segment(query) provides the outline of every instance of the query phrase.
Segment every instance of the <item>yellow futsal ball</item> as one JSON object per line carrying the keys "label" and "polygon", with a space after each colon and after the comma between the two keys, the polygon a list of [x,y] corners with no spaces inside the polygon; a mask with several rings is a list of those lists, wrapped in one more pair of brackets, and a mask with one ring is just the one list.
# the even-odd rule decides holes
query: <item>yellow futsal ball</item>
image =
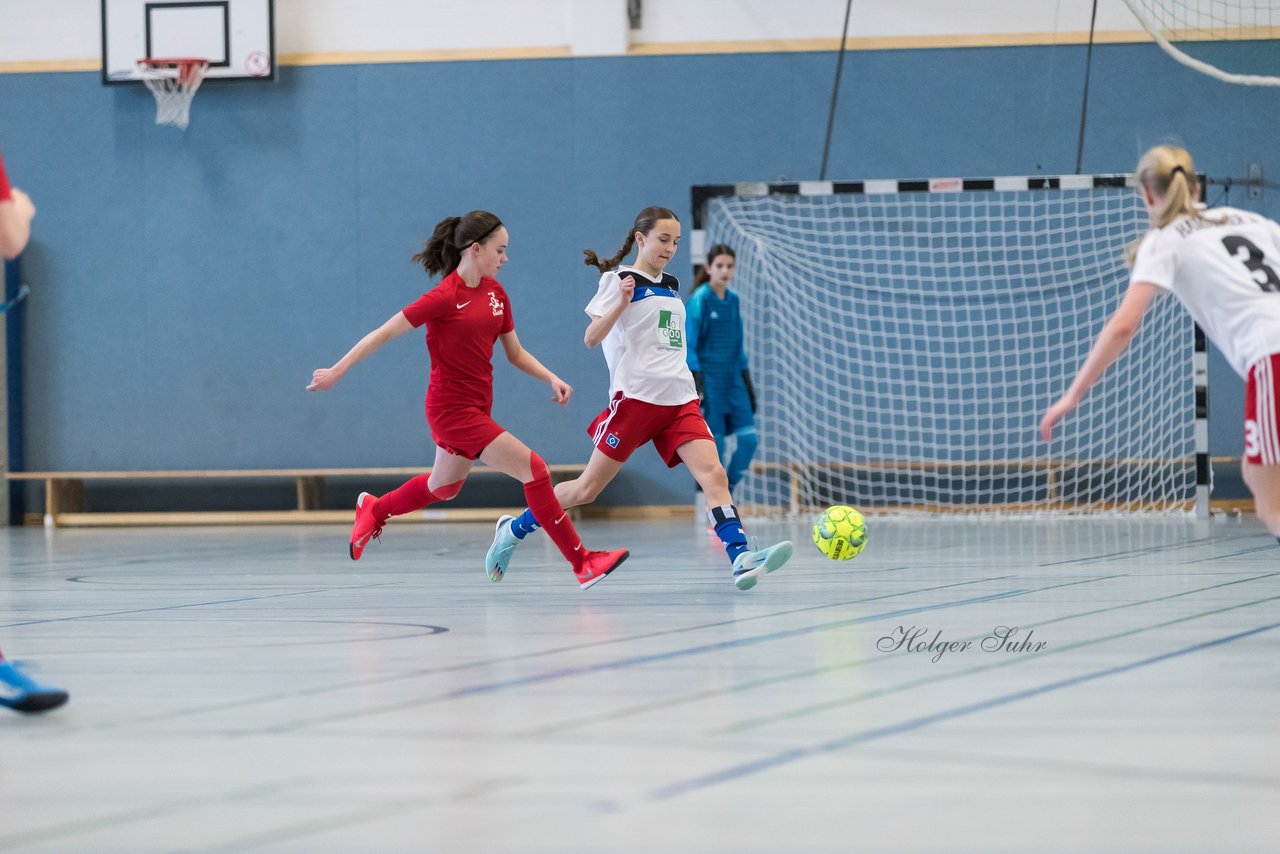
{"label": "yellow futsal ball", "polygon": [[867,533],[865,520],[859,511],[849,506],[840,505],[828,508],[815,521],[812,531],[813,541],[821,553],[832,560],[846,560],[854,557],[862,551],[867,541]]}

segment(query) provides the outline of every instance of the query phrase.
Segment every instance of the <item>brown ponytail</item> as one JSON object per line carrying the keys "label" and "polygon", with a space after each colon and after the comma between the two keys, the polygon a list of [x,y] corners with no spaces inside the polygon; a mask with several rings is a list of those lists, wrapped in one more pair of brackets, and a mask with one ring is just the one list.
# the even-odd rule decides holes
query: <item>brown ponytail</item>
{"label": "brown ponytail", "polygon": [[629,254],[635,243],[634,233],[630,233],[622,247],[611,259],[600,259],[595,251],[588,249],[583,250],[585,264],[596,267],[600,272],[606,272],[617,267],[624,258]]}
{"label": "brown ponytail", "polygon": [[414,263],[423,265],[429,275],[447,275],[457,269],[462,257],[462,251],[475,243],[482,243],[504,224],[496,215],[483,210],[473,210],[462,216],[447,217],[436,225],[423,250],[410,258]]}
{"label": "brown ponytail", "polygon": [[601,272],[606,272],[618,266],[636,244],[635,235],[639,233],[648,236],[658,221],[664,219],[672,219],[679,222],[679,218],[668,208],[650,206],[641,211],[637,217],[622,247],[611,259],[600,259],[594,250],[587,249],[583,250],[586,265],[595,267]]}
{"label": "brown ponytail", "polygon": [[706,260],[705,264],[699,267],[693,282],[693,291],[710,281],[711,276],[709,272],[709,268],[716,258],[724,254],[736,260],[736,252],[726,244],[721,243],[711,246],[705,253]]}

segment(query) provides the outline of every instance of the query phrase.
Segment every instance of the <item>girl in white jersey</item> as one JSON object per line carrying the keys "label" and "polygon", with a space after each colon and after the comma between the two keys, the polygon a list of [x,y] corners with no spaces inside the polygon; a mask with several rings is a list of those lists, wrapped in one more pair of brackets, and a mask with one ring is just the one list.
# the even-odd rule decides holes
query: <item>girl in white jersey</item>
{"label": "girl in white jersey", "polygon": [[[611,259],[599,259],[594,251],[585,250],[586,264],[602,271],[598,291],[585,310],[591,318],[583,340],[590,349],[601,345],[610,371],[610,404],[587,429],[596,448],[581,477],[555,485],[557,498],[565,508],[591,503],[616,475],[634,450],[651,441],[669,468],[684,462],[706,495],[710,519],[730,561],[735,585],[744,591],[756,585],[760,577],[781,567],[791,557],[793,546],[788,540],[758,551],[750,550],[713,437],[700,410],[694,379],[686,363],[685,306],[678,295],[679,281],[664,270],[676,252],[680,237],[679,218],[669,209],[649,206],[638,215],[622,248]],[[490,580],[501,581],[516,545],[539,525],[527,510],[519,517],[502,516],[485,562]],[[619,265],[634,247],[639,247],[634,265]]]}
{"label": "girl in white jersey", "polygon": [[1182,148],[1161,145],[1147,152],[1138,164],[1137,178],[1153,227],[1129,254],[1132,268],[1129,290],[1098,338],[1066,394],[1046,412],[1041,425],[1042,436],[1049,441],[1055,423],[1076,406],[1112,362],[1124,351],[1153,300],[1163,291],[1173,292],[1246,383],[1244,479],[1255,497],[1258,518],[1280,539],[1280,348],[1280,225],[1257,214],[1231,208],[1201,209],[1196,203],[1200,190],[1191,156]]}

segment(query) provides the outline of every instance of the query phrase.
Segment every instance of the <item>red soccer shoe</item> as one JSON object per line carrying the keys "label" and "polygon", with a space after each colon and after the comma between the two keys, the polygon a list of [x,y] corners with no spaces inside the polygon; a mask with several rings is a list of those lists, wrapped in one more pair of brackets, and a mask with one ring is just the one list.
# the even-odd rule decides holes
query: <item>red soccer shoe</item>
{"label": "red soccer shoe", "polygon": [[580,566],[574,569],[574,573],[581,588],[585,590],[601,580],[624,562],[629,556],[629,551],[624,549],[609,551],[588,551],[585,556]]}
{"label": "red soccer shoe", "polygon": [[384,525],[378,523],[373,512],[373,505],[377,497],[362,491],[357,500],[355,520],[350,538],[350,555],[352,560],[359,560],[370,539],[379,538]]}

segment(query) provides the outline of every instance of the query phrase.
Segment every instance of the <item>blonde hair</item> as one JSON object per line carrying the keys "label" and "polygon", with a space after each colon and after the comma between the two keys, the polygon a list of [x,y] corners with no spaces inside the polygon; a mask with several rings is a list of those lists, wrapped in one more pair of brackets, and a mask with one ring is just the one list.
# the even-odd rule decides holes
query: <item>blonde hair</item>
{"label": "blonde hair", "polygon": [[[1170,145],[1161,145],[1148,150],[1139,161],[1136,171],[1137,182],[1165,203],[1152,225],[1152,230],[1164,228],[1180,217],[1187,216],[1196,219],[1204,218],[1197,205],[1200,195],[1200,185],[1192,158],[1187,149]],[[1142,238],[1129,245],[1126,255],[1128,263],[1132,267]]]}

